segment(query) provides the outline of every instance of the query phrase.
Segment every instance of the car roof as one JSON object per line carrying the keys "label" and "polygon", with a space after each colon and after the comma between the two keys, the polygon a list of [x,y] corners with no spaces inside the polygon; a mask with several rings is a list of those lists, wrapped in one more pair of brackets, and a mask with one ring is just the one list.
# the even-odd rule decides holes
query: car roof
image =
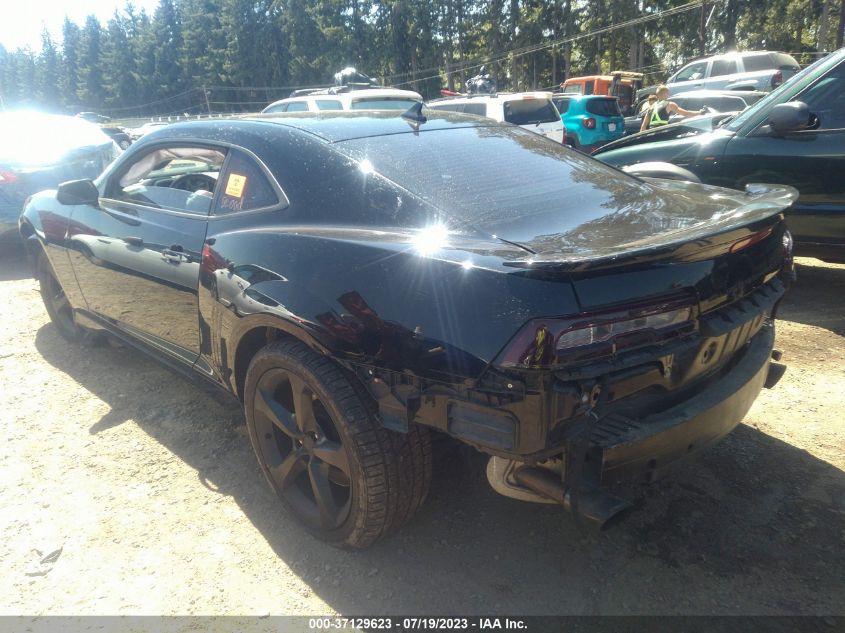
{"label": "car roof", "polygon": [[421,95],[414,91],[392,88],[369,88],[371,89],[356,90],[347,92],[335,93],[321,91],[304,95],[277,100],[265,107],[265,109],[276,106],[291,103],[304,102],[308,102],[316,100],[327,100],[350,101],[362,99],[407,98],[411,99],[422,100]]}
{"label": "car roof", "polygon": [[553,99],[587,100],[594,99],[617,99],[617,97],[612,95],[590,94],[589,95],[578,93],[557,93],[553,95]]}
{"label": "car roof", "polygon": [[329,143],[339,142],[352,139],[394,134],[435,131],[459,128],[512,127],[492,120],[453,112],[426,109],[422,112],[428,120],[422,124],[403,118],[400,111],[378,111],[372,110],[336,111],[259,114],[225,119],[202,120],[170,124],[167,128],[168,132],[156,132],[156,136],[168,133],[176,136],[193,137],[232,142],[232,131],[239,129],[257,131],[259,126],[276,126],[305,133]]}
{"label": "car roof", "polygon": [[[727,89],[723,90],[715,89],[701,89],[699,90],[694,90],[678,93],[678,97],[685,96],[707,97],[710,96],[734,96],[741,97],[751,95],[769,94],[763,91],[745,90],[733,90]],[[670,99],[675,97],[670,95]]]}
{"label": "car roof", "polygon": [[469,103],[481,100],[500,101],[509,101],[527,98],[532,99],[550,99],[554,96],[551,92],[543,91],[532,91],[530,92],[519,92],[515,93],[503,92],[492,94],[481,94],[465,95],[454,97],[447,97],[428,101],[427,103],[434,105],[446,103]]}

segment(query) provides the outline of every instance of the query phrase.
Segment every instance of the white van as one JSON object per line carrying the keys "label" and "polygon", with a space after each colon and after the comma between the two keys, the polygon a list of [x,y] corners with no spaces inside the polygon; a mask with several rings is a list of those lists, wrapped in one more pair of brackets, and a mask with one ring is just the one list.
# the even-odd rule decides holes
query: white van
{"label": "white van", "polygon": [[424,101],[420,94],[413,91],[390,88],[373,88],[340,92],[335,93],[332,89],[316,91],[306,95],[287,98],[275,102],[266,107],[261,113],[300,112],[313,112],[337,110],[407,110],[416,103]]}
{"label": "white van", "polygon": [[483,94],[439,99],[426,103],[427,107],[437,110],[445,110],[483,116],[501,122],[508,122],[545,136],[562,144],[564,137],[564,127],[559,113],[552,101],[552,92],[524,92],[513,93]]}

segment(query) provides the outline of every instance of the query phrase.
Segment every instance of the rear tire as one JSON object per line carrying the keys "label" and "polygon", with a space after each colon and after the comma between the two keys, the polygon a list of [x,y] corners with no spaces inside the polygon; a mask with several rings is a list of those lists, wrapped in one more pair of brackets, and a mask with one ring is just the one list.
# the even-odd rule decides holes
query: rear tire
{"label": "rear tire", "polygon": [[244,402],[248,431],[261,468],[271,486],[290,511],[315,536],[332,544],[354,548],[363,548],[397,529],[411,518],[426,498],[431,478],[431,443],[427,429],[414,425],[406,435],[387,430],[379,424],[374,403],[361,385],[327,357],[319,355],[300,342],[290,339],[271,343],[257,353],[247,371]]}
{"label": "rear tire", "polygon": [[90,337],[90,333],[76,323],[72,307],[60,283],[56,278],[53,268],[46,255],[43,251],[38,254],[36,273],[40,288],[40,293],[47,312],[52,322],[61,336],[70,342],[75,343],[83,342]]}

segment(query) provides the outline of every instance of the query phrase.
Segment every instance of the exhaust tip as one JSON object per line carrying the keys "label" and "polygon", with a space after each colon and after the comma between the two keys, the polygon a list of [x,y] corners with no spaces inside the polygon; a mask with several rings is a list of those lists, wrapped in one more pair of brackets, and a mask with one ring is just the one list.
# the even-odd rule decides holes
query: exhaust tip
{"label": "exhaust tip", "polygon": [[586,521],[591,528],[598,532],[604,532],[622,521],[635,508],[632,503],[600,489],[590,489],[580,492],[577,507],[577,514]]}
{"label": "exhaust tip", "polygon": [[573,508],[571,494],[566,490],[558,475],[546,469],[529,466],[525,466],[514,471],[515,480],[521,485],[548,499],[555,501],[569,511],[577,514],[579,519],[591,530],[602,533],[619,522],[635,507],[631,502],[615,496],[600,488],[583,488],[577,496],[577,508]]}

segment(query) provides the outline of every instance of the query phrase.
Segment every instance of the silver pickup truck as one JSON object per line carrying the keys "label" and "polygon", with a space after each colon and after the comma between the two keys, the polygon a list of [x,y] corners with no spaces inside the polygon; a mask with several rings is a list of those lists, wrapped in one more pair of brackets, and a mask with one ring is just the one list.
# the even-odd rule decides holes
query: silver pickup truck
{"label": "silver pickup truck", "polygon": [[[720,90],[751,90],[770,91],[782,84],[801,68],[793,57],[785,53],[764,51],[750,51],[739,53],[735,52],[696,60],[687,64],[667,79],[666,84],[670,89],[671,95],[701,89]],[[638,90],[638,99],[655,91],[656,85]]]}

